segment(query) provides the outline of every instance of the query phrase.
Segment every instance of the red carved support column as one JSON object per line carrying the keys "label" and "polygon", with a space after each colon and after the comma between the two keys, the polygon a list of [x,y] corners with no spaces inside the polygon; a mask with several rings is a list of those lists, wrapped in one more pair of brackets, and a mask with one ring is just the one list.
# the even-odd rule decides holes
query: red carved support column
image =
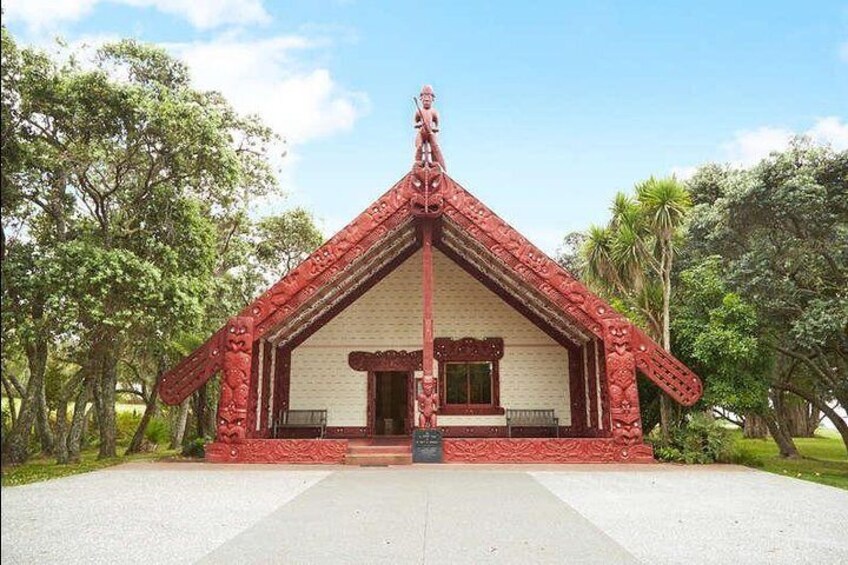
{"label": "red carved support column", "polygon": [[433,232],[433,221],[429,219],[422,219],[421,223],[422,237],[422,285],[423,307],[423,333],[422,356],[423,375],[422,392],[418,398],[420,414],[419,419],[419,427],[426,428],[433,428],[437,427],[438,396],[434,374],[434,351],[433,304],[433,266],[432,262]]}
{"label": "red carved support column", "polygon": [[609,404],[612,426],[612,437],[617,444],[628,446],[642,444],[642,434],[638,392],[636,378],[636,362],[632,348],[634,335],[632,324],[623,318],[615,318],[604,321],[605,329],[606,374],[609,394]]}
{"label": "red carved support column", "polygon": [[217,441],[224,443],[243,443],[248,435],[248,403],[250,391],[251,360],[253,345],[253,319],[249,317],[234,317],[229,320],[223,338],[222,374],[218,410]]}

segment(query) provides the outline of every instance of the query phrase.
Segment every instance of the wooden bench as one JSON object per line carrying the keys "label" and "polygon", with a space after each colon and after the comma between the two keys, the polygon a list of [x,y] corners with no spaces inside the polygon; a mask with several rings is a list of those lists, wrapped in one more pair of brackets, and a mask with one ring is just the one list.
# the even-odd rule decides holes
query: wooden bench
{"label": "wooden bench", "polygon": [[506,420],[508,431],[508,437],[512,437],[512,427],[554,427],[556,431],[556,437],[559,438],[559,429],[558,420],[553,409],[506,409]]}
{"label": "wooden bench", "polygon": [[273,425],[273,437],[277,438],[280,430],[287,428],[318,428],[320,431],[319,438],[323,439],[325,432],[327,421],[327,409],[322,410],[281,410]]}

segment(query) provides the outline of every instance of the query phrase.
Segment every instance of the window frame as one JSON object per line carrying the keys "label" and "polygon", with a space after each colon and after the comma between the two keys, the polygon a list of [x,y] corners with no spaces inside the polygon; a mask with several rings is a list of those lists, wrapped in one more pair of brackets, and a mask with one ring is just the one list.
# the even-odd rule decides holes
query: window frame
{"label": "window frame", "polygon": [[[500,405],[499,376],[499,361],[503,354],[503,340],[499,338],[486,338],[482,340],[473,338],[465,338],[458,340],[453,340],[449,338],[435,338],[434,343],[434,357],[438,360],[439,382],[439,397],[440,401],[439,414],[444,415],[501,415],[505,413],[504,408]],[[446,372],[448,364],[473,364],[475,363],[488,363],[490,367],[491,391],[491,402],[482,404],[465,403],[461,404],[447,404]],[[467,372],[466,378],[470,387],[470,377]],[[470,389],[468,397],[470,400]]]}

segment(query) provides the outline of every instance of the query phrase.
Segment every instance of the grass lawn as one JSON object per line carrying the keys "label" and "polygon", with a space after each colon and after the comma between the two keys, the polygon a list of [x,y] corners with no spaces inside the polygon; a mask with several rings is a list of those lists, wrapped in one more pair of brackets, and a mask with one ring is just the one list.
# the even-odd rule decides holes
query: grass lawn
{"label": "grass lawn", "polygon": [[770,472],[837,487],[848,490],[848,455],[839,434],[834,430],[826,430],[820,429],[814,438],[794,438],[795,443],[803,459],[793,460],[780,458],[776,444],[770,439],[744,439],[740,430],[733,431],[736,442],[737,458],[739,463]]}
{"label": "grass lawn", "polygon": [[[174,450],[161,449],[154,452],[135,454],[127,457],[121,456],[101,460],[97,459],[97,447],[81,451],[81,464],[57,465],[54,458],[38,456],[32,458],[22,465],[14,465],[4,466],[2,470],[2,487],[22,485],[96,470],[131,461],[148,460],[154,460],[174,455],[179,452]],[[123,453],[127,446],[119,446],[118,453]]]}

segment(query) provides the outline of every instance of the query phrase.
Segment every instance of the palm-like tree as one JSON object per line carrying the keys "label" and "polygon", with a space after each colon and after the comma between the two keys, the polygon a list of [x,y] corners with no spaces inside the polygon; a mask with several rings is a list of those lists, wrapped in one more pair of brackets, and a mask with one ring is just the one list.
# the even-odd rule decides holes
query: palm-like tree
{"label": "palm-like tree", "polygon": [[660,277],[663,292],[662,307],[662,345],[666,350],[670,350],[670,317],[671,277],[674,255],[674,240],[685,220],[692,203],[687,189],[673,177],[661,179],[651,178],[636,186],[637,200],[644,216],[646,229],[655,245],[658,264],[655,269]]}
{"label": "palm-like tree", "polygon": [[[584,275],[589,282],[607,293],[620,299],[641,318],[648,332],[661,341],[666,350],[670,349],[670,322],[671,276],[673,265],[675,240],[691,207],[691,201],[687,189],[673,177],[661,179],[651,178],[637,185],[635,199],[621,193],[616,194],[611,207],[612,218],[606,227],[591,226],[583,252],[586,266]],[[670,404],[663,394],[661,398],[661,416],[663,436],[667,437],[670,418]]]}

